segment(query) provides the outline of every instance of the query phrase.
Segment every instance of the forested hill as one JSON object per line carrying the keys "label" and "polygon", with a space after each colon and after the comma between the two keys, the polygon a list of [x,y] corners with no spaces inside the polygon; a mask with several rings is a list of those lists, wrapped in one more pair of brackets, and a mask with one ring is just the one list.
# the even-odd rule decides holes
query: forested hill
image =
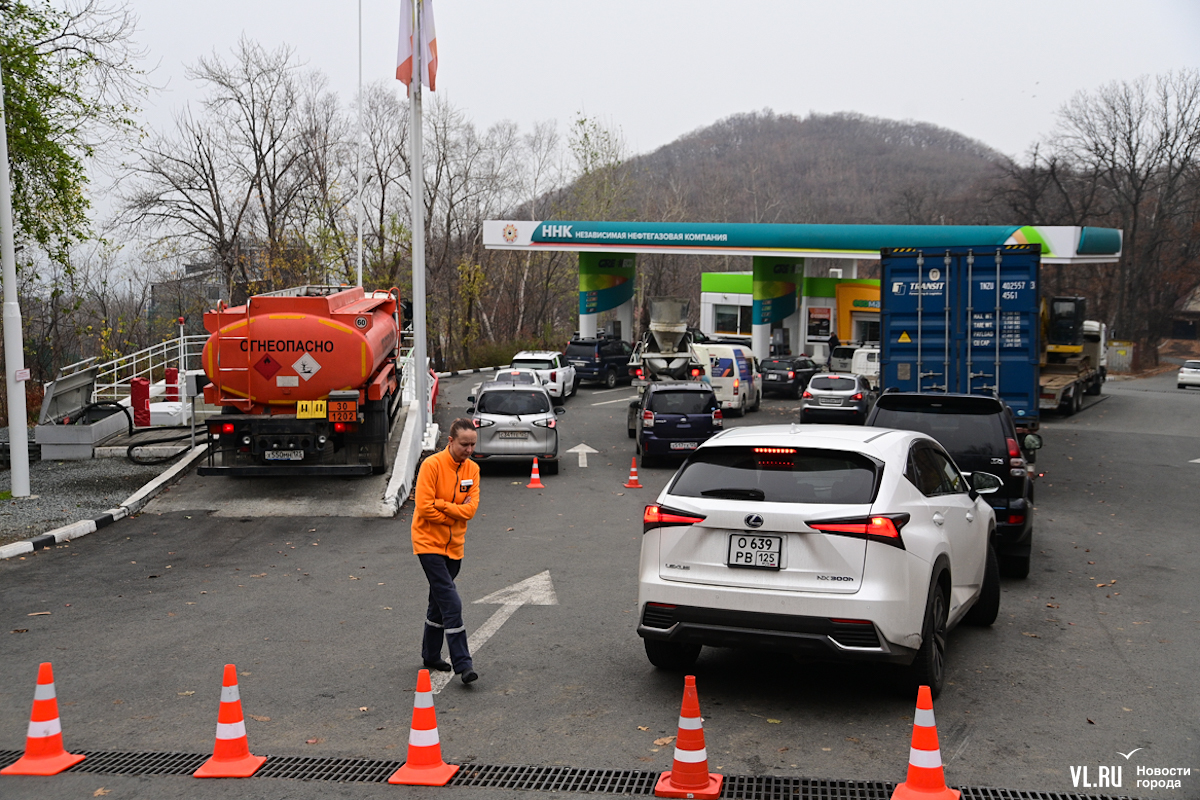
{"label": "forested hill", "polygon": [[1003,156],[987,146],[955,132],[926,123],[887,120],[850,113],[799,117],[767,111],[732,116],[629,162],[636,213],[640,219],[790,223],[968,224],[987,221],[981,186],[997,175]]}

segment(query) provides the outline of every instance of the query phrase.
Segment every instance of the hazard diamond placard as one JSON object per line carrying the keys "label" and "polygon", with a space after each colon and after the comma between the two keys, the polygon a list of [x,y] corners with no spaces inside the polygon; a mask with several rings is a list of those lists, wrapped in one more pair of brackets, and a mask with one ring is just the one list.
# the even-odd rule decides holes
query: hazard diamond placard
{"label": "hazard diamond placard", "polygon": [[283,366],[269,354],[267,354],[254,365],[255,370],[265,379],[270,380]]}

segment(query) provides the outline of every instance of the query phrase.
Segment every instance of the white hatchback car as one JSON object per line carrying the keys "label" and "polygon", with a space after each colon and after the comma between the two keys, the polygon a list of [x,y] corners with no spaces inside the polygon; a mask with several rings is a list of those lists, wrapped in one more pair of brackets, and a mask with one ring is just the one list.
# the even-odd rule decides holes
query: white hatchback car
{"label": "white hatchback car", "polygon": [[575,394],[579,383],[575,368],[564,357],[562,353],[551,351],[522,351],[513,356],[510,366],[513,369],[525,369],[535,371],[556,403],[561,404],[566,398]]}
{"label": "white hatchback car", "polygon": [[1200,386],[1200,360],[1187,360],[1182,366],[1179,371],[1177,381],[1177,389],[1185,389],[1192,386]]}
{"label": "white hatchback car", "polygon": [[704,646],[755,647],[833,659],[876,660],[909,666],[909,678],[938,692],[944,683],[946,632],[960,621],[989,626],[997,618],[1000,596],[998,563],[991,544],[995,526],[993,511],[983,495],[996,490],[1001,479],[981,471],[965,477],[937,441],[918,432],[847,426],[762,425],[729,429],[705,442],[687,460],[654,504],[646,507],[639,576],[639,633],[651,663],[665,669],[689,669]]}

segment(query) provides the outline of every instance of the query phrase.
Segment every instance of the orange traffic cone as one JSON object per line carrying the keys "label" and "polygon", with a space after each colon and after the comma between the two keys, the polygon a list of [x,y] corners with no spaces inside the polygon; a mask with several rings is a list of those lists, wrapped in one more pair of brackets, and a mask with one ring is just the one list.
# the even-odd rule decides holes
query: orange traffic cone
{"label": "orange traffic cone", "polygon": [[631,467],[628,481],[624,485],[625,488],[644,488],[639,481],[636,455],[631,459]]}
{"label": "orange traffic cone", "polygon": [[538,459],[534,457],[531,475],[531,480],[526,488],[537,489],[542,489],[546,488],[540,480],[540,474],[539,470]]}
{"label": "orange traffic cone", "polygon": [[410,730],[407,762],[388,778],[388,784],[445,786],[460,767],[445,763],[442,759],[429,671],[423,668],[419,671],[414,703],[413,717]]}
{"label": "orange traffic cone", "polygon": [[44,662],[40,666],[27,736],[26,753],[15,763],[1,770],[0,774],[9,775],[48,776],[55,775],[80,762],[86,757],[81,754],[70,754],[64,750],[51,662]]}
{"label": "orange traffic cone", "polygon": [[685,676],[685,687],[682,704],[672,770],[661,773],[654,791],[655,796],[670,798],[694,798],[698,800],[713,800],[720,795],[724,775],[709,773],[704,736],[694,676]]}
{"label": "orange traffic cone", "polygon": [[192,774],[198,778],[243,778],[252,776],[268,759],[250,754],[238,687],[236,668],[233,664],[227,664],[224,669],[223,685],[216,732],[214,755]]}
{"label": "orange traffic cone", "polygon": [[931,692],[929,686],[919,686],[907,777],[906,781],[898,785],[891,796],[892,800],[959,800],[961,793],[946,786],[935,724]]}

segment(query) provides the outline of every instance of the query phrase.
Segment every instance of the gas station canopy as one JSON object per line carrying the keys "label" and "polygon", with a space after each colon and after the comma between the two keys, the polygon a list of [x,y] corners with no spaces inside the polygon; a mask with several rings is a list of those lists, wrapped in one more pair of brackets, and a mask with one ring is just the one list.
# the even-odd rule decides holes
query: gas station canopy
{"label": "gas station canopy", "polygon": [[1042,263],[1051,264],[1111,263],[1120,259],[1123,233],[1118,229],[1068,226],[978,226],[787,224],[657,222],[488,220],[484,222],[484,246],[489,249],[577,251],[623,253],[668,253],[800,258],[808,257],[842,259],[878,260],[880,248],[936,248],[1039,243],[1042,247]]}

